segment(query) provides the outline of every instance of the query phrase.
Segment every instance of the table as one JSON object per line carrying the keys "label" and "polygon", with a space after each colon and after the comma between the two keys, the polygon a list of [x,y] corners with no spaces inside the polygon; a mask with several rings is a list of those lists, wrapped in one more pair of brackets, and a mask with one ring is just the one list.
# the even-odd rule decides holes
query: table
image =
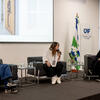
{"label": "table", "polygon": [[[24,83],[28,83],[28,84],[31,83],[32,84],[37,82],[35,82],[35,78],[36,68],[34,66],[30,66],[26,65],[27,66],[23,65],[18,65],[18,70],[22,71],[21,72],[20,75],[21,73],[21,78],[19,78],[20,82],[20,85],[23,86],[22,82],[23,84],[23,78],[25,78]],[[34,74],[33,72],[34,76],[33,75],[34,82],[29,82],[27,78],[29,78],[27,74],[27,70],[30,69],[34,69]],[[23,76],[23,70],[25,74]],[[25,85],[26,84],[24,84],[24,85]]]}

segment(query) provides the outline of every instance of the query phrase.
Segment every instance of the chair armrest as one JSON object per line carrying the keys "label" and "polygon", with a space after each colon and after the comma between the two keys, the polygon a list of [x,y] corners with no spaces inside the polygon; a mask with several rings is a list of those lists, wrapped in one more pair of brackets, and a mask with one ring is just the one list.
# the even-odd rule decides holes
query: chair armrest
{"label": "chair armrest", "polygon": [[[33,62],[33,65],[36,69],[36,77],[38,75],[38,71],[39,71],[39,75],[42,76],[46,75],[46,74],[43,67],[43,62]],[[34,69],[32,70],[33,69],[30,70],[29,68],[28,73],[29,74],[33,75],[34,73]]]}
{"label": "chair armrest", "polygon": [[34,61],[33,66],[36,67],[36,75],[38,75],[38,71],[39,71],[39,75],[42,76],[46,75],[45,71],[43,67],[43,62],[35,62]]}
{"label": "chair armrest", "polygon": [[18,69],[17,65],[12,64],[8,64],[10,67],[12,74],[12,78],[13,80],[17,80],[18,78],[18,73],[17,75]]}
{"label": "chair armrest", "polygon": [[3,64],[3,61],[0,57],[0,64]]}

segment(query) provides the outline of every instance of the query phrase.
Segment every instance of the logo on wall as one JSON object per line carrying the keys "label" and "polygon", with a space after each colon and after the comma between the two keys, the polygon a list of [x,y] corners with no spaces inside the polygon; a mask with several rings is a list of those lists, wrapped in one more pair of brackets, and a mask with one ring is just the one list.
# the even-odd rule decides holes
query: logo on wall
{"label": "logo on wall", "polygon": [[91,26],[83,26],[82,29],[82,36],[86,39],[87,39],[91,38],[92,34],[91,35],[92,32],[90,31],[92,31],[90,27]]}

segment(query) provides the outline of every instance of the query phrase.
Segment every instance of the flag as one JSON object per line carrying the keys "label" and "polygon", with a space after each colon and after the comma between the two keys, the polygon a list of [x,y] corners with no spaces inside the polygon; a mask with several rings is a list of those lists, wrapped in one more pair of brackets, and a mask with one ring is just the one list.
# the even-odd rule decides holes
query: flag
{"label": "flag", "polygon": [[78,44],[75,38],[75,36],[73,36],[72,46],[76,48],[78,48]]}
{"label": "flag", "polygon": [[78,71],[80,68],[80,66],[76,64],[79,62],[78,59],[79,56],[80,58],[79,45],[79,40],[78,29],[79,25],[78,27],[79,23],[79,18],[78,14],[76,14],[75,21],[75,33],[72,40],[71,50],[69,54],[71,63],[74,64],[75,64],[77,65],[75,66]]}

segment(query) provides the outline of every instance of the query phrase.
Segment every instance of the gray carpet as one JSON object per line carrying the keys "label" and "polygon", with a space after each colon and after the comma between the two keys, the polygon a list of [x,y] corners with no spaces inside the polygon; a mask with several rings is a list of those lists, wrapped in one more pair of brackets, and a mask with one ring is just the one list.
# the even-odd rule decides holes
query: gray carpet
{"label": "gray carpet", "polygon": [[40,82],[40,84],[39,85],[35,85],[27,87],[19,88],[19,90],[20,90],[18,94],[8,94],[0,93],[0,100],[78,100],[85,97],[93,95],[100,93],[100,82],[91,81],[75,80],[64,80],[61,85],[55,84],[57,85],[52,85],[48,82]]}
{"label": "gray carpet", "polygon": [[97,94],[89,96],[79,99],[80,100],[100,100],[100,93],[98,94]]}

